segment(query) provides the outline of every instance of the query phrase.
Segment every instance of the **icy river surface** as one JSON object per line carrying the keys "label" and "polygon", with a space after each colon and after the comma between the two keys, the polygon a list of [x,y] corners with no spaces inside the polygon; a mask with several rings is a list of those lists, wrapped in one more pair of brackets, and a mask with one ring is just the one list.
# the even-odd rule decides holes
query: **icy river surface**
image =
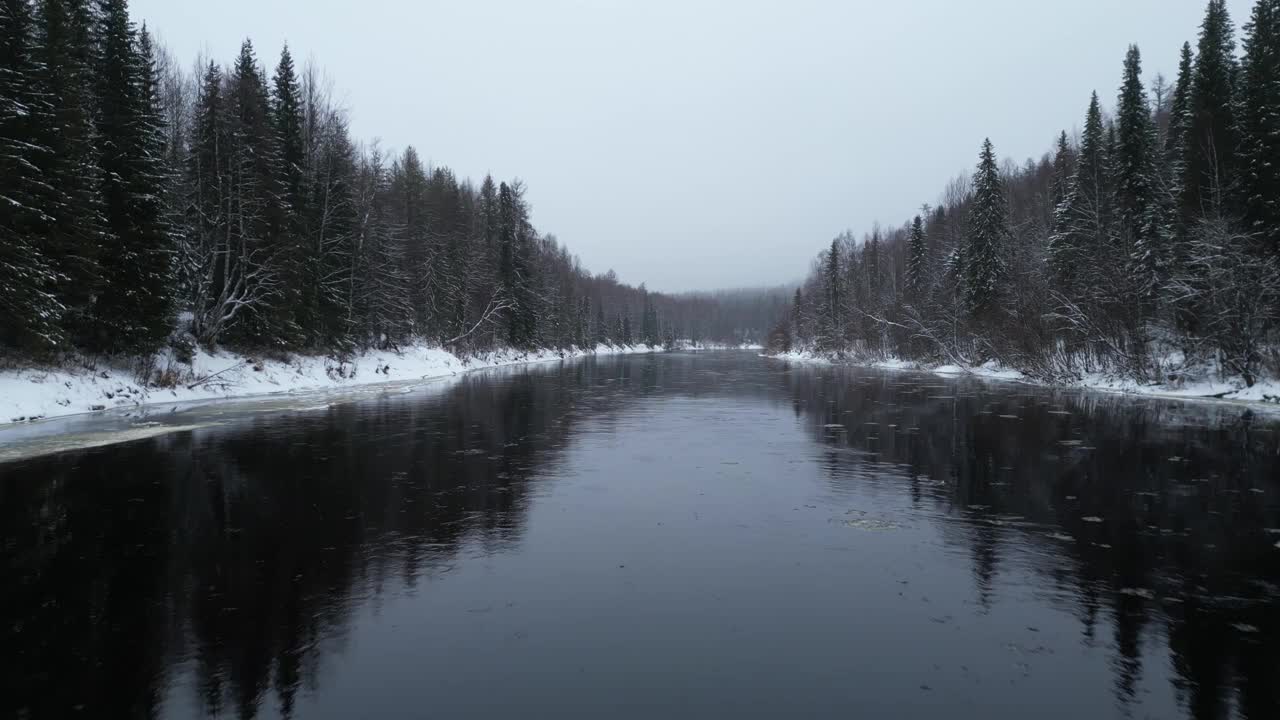
{"label": "icy river surface", "polygon": [[214,404],[0,431],[0,717],[33,718],[984,718],[1280,718],[1280,422],[1242,406],[1141,399],[909,373],[787,364],[744,351],[619,356],[472,373],[436,383],[307,400]]}

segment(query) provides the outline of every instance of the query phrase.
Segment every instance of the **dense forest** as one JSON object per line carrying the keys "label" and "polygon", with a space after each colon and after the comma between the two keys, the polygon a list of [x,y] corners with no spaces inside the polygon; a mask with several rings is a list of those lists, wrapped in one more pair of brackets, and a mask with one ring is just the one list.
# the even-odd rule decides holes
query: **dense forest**
{"label": "dense forest", "polygon": [[126,0],[0,0],[0,354],[38,359],[81,353],[142,357],[169,346],[188,352],[195,346],[341,354],[420,341],[464,353],[496,347],[594,347],[598,344],[669,344],[679,340],[735,342],[757,340],[786,306],[771,294],[668,296],[621,283],[612,271],[593,276],[555,238],[534,229],[523,183],[485,178],[477,186],[443,167],[427,167],[412,146],[396,153],[351,138],[346,114],[315,64],[298,68],[286,46],[269,74],[248,39],[229,65],[201,58],[190,73],[130,19]]}
{"label": "dense forest", "polygon": [[818,257],[803,287],[795,293],[789,317],[771,331],[770,346],[864,359],[895,358],[974,367],[992,360],[1046,380],[1075,380],[1089,373],[1105,373],[1154,382],[1176,382],[1187,376],[1216,372],[1253,384],[1262,376],[1280,377],[1280,56],[1280,0],[1259,0],[1243,29],[1242,53],[1237,53],[1236,29],[1223,0],[1210,0],[1195,48],[1185,43],[1175,81],[1158,75],[1144,83],[1139,48],[1129,47],[1113,113],[1107,113],[1095,92],[1076,138],[1062,131],[1050,153],[1021,165],[999,162],[991,140],[983,142],[976,173],[952,181],[936,203],[899,228],[875,228],[860,240],[845,232]]}

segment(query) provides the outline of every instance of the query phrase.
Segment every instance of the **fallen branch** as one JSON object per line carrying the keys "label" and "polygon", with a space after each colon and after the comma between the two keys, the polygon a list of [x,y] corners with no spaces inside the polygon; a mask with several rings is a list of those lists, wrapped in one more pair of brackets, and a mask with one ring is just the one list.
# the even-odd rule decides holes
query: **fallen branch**
{"label": "fallen branch", "polygon": [[219,376],[224,374],[230,371],[246,365],[250,361],[242,361],[220,371],[207,376],[191,384],[187,385],[188,390],[194,390],[195,388],[208,383]]}
{"label": "fallen branch", "polygon": [[500,297],[500,293],[495,293],[488,303],[480,318],[469,330],[458,336],[443,342],[443,346],[452,346],[468,338],[483,326],[496,320],[500,313],[513,307],[511,303]]}

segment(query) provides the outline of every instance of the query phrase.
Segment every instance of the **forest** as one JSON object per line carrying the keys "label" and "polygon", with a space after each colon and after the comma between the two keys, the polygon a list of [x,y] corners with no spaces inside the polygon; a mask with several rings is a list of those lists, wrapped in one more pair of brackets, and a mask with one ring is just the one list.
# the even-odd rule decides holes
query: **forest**
{"label": "forest", "polygon": [[169,347],[180,357],[198,346],[262,352],[351,353],[424,342],[464,354],[494,348],[532,349],[711,341],[736,343],[756,341],[785,309],[787,293],[778,290],[696,295],[661,294],[621,282],[613,271],[593,275],[552,235],[535,230],[523,182],[486,177],[477,185],[444,167],[427,167],[413,146],[395,152],[351,137],[348,111],[335,102],[333,86],[314,62],[299,67],[285,46],[269,72],[248,39],[230,64],[201,57],[189,71],[129,16],[127,0],[0,0],[0,355],[35,361],[86,355],[140,358]]}
{"label": "forest", "polygon": [[1108,110],[1096,91],[1088,103],[1081,131],[1059,133],[1049,153],[1021,164],[999,161],[991,139],[983,141],[976,170],[947,184],[939,199],[900,227],[875,227],[860,239],[846,231],[817,257],[804,285],[795,292],[788,315],[770,331],[770,348],[858,360],[894,359],[972,367],[994,362],[1046,381],[1069,382],[1095,373],[1165,384],[1213,374],[1250,385],[1280,373],[1280,0],[1258,0],[1239,35],[1223,0],[1209,0],[1195,46],[1185,43],[1173,82],[1160,74],[1144,80],[1139,47],[1126,50],[1114,109]]}

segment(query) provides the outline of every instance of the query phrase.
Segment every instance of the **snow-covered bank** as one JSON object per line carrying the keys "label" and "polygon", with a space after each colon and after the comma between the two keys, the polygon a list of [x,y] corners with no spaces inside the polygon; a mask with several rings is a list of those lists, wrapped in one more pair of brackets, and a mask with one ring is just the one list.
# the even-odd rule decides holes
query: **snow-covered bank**
{"label": "snow-covered bank", "polygon": [[682,341],[679,346],[682,350],[703,351],[744,350],[753,351],[759,351],[765,348],[757,344],[744,344],[738,345],[734,344],[714,343],[694,343],[686,341]]}
{"label": "snow-covered bank", "polygon": [[1280,405],[1280,380],[1268,379],[1260,381],[1249,387],[1241,380],[1214,380],[1208,379],[1189,381],[1179,384],[1144,384],[1136,381],[1099,374],[1087,375],[1076,382],[1062,383],[1045,383],[1032,378],[1017,370],[1004,367],[992,362],[976,367],[964,367],[957,365],[928,365],[897,359],[871,361],[834,357],[808,351],[793,351],[788,353],[767,355],[772,358],[796,362],[836,365],[848,365],[890,370],[904,370],[933,373],[942,376],[956,376],[965,375],[990,379],[1021,382],[1051,387],[1063,387],[1176,399],[1219,400],[1265,404],[1269,406]]}
{"label": "snow-covered bank", "polygon": [[648,346],[613,347],[602,345],[592,350],[520,352],[505,350],[463,358],[438,347],[419,345],[397,351],[370,351],[344,363],[327,356],[293,356],[286,361],[261,359],[225,352],[197,352],[189,365],[162,356],[157,363],[161,375],[169,375],[168,387],[142,386],[128,367],[67,367],[0,370],[0,425],[141,405],[328,390],[367,384],[414,381],[446,376],[483,368],[566,359],[586,355],[645,353],[656,351]]}
{"label": "snow-covered bank", "polygon": [[832,365],[845,365],[890,370],[903,370],[933,373],[942,376],[952,376],[969,375],[993,379],[1028,382],[1027,377],[1019,371],[1002,367],[994,363],[988,363],[981,366],[967,368],[956,365],[924,365],[915,362],[897,359],[860,361],[846,357],[834,357],[809,351],[794,351],[786,353],[765,355],[774,359],[815,364]]}

